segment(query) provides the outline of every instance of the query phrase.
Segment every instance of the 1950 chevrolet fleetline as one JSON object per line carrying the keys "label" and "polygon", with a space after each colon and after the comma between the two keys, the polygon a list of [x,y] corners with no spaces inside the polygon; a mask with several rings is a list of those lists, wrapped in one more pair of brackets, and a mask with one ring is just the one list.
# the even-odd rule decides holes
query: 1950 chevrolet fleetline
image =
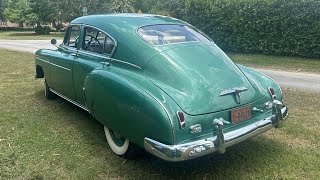
{"label": "1950 chevrolet fleetline", "polygon": [[[103,124],[108,144],[116,155],[125,155],[132,154],[134,147],[139,147],[156,156],[168,161],[181,161],[199,157],[216,152],[224,153],[226,148],[264,132],[274,127],[280,127],[288,114],[287,108],[283,103],[283,95],[279,86],[267,76],[247,67],[233,63],[227,56],[208,36],[189,24],[180,20],[164,16],[127,14],[85,16],[73,20],[67,30],[62,44],[58,46],[58,50],[38,50],[35,55],[36,71],[36,78],[44,78],[45,86],[45,95],[49,100],[59,96],[87,111],[97,120]],[[52,40],[53,45],[57,42]]]}

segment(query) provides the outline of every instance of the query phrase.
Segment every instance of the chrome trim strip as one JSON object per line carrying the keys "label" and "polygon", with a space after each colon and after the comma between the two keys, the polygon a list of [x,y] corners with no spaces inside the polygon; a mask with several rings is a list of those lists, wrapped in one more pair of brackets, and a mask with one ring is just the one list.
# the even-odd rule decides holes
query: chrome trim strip
{"label": "chrome trim strip", "polygon": [[89,109],[86,109],[88,108],[76,102],[61,94],[51,88],[49,88],[50,91],[64,99],[77,106],[86,111],[90,113]]}
{"label": "chrome trim strip", "polygon": [[110,57],[102,55],[102,54],[95,53],[93,52],[87,51],[80,49],[78,52],[81,54],[88,55],[96,57],[101,58],[108,60],[110,59]]}
{"label": "chrome trim strip", "polygon": [[113,58],[110,58],[111,62],[114,61],[121,63],[123,63],[137,68],[141,70],[141,67],[137,65],[124,61]]}
{"label": "chrome trim strip", "polygon": [[71,69],[58,65],[45,60],[40,58],[36,56],[35,58],[41,61],[45,62],[49,64],[60,68],[68,71],[71,71]]}
{"label": "chrome trim strip", "polygon": [[141,70],[141,69],[142,68],[137,65],[124,61],[109,57],[110,56],[105,56],[101,54],[94,53],[88,52],[90,51],[79,50],[78,53],[82,53],[82,54],[94,56],[100,58],[107,59],[105,60],[110,60],[111,64],[113,61],[117,62],[132,66],[133,67],[137,68]]}
{"label": "chrome trim strip", "polygon": [[288,117],[288,111],[287,107],[283,105],[281,111],[281,117],[280,117],[273,113],[272,115],[266,118],[259,121],[238,129],[223,134],[223,121],[219,122],[215,119],[213,123],[215,131],[214,136],[207,138],[188,143],[181,144],[175,145],[167,145],[154,140],[147,137],[145,137],[144,142],[144,146],[145,150],[154,155],[164,160],[171,161],[182,161],[192,159],[210,154],[216,152],[224,153],[225,148],[232,146],[250,138],[260,134],[274,127],[278,127],[277,125],[278,121],[282,121]]}

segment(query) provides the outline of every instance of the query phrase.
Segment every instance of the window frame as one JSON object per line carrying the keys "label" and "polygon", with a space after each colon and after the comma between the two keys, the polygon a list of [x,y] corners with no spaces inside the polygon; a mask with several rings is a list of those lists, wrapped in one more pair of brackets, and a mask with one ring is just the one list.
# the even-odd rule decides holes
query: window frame
{"label": "window frame", "polygon": [[136,34],[145,42],[149,45],[153,47],[158,47],[172,45],[176,44],[193,43],[198,43],[203,41],[191,41],[181,42],[166,44],[159,45],[155,45],[151,44],[147,41],[140,35],[139,30],[140,29],[144,27],[152,26],[163,25],[171,25],[186,26],[194,30],[209,40],[209,42],[214,43],[214,41],[207,35],[197,28],[189,24],[173,24],[175,23],[171,24],[170,23],[166,24],[153,24],[145,25],[141,26],[136,29]]}
{"label": "window frame", "polygon": [[[77,24],[73,24],[68,27],[63,41],[63,45],[68,48],[75,49],[77,50],[79,45],[81,34],[81,25]],[[78,26],[79,28],[79,37],[78,42],[75,47],[71,47],[69,46],[71,31],[72,27],[76,27]]]}
{"label": "window frame", "polygon": [[[112,57],[114,54],[117,47],[117,42],[114,37],[113,38],[110,34],[103,30],[94,26],[88,25],[82,25],[81,31],[82,29],[81,41],[84,42],[85,40],[85,29],[88,28],[92,28],[101,32],[105,34],[106,36],[104,40],[105,41],[106,41],[106,37],[110,38],[113,41],[114,45],[114,46],[110,54],[106,53],[98,53],[91,51],[90,51],[83,49],[82,44],[82,42],[79,48],[82,52],[96,55],[103,56]],[[105,47],[105,42],[103,48],[104,49]]]}

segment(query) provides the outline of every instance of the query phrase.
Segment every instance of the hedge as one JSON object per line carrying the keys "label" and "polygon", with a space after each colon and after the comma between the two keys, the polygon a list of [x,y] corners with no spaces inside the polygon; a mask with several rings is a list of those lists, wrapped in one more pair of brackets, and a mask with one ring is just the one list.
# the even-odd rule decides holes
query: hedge
{"label": "hedge", "polygon": [[0,27],[0,31],[34,31],[34,28],[28,28],[14,27]]}
{"label": "hedge", "polygon": [[185,20],[203,31],[211,37],[219,47],[228,52],[235,52],[256,53],[282,55],[289,55],[320,58],[320,0],[226,0],[186,0],[185,13]]}

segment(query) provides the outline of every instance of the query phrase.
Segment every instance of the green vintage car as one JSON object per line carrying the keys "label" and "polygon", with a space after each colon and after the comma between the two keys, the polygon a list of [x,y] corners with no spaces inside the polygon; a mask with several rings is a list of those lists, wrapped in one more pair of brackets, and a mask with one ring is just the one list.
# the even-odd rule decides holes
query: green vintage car
{"label": "green vintage car", "polygon": [[[85,16],[73,20],[67,30],[62,44],[58,46],[58,50],[38,50],[35,55],[36,73],[36,78],[44,78],[45,90],[45,95],[49,100],[59,96],[87,111],[97,120],[103,124],[108,144],[116,155],[131,155],[137,146],[162,159],[169,161],[180,161],[192,159],[216,152],[224,153],[226,148],[264,132],[274,127],[280,127],[288,114],[288,109],[283,103],[283,95],[281,89],[271,78],[247,67],[233,63],[228,57],[208,36],[189,24],[180,20],[169,17],[154,15],[121,14]],[[51,40],[54,45],[56,40]]]}

